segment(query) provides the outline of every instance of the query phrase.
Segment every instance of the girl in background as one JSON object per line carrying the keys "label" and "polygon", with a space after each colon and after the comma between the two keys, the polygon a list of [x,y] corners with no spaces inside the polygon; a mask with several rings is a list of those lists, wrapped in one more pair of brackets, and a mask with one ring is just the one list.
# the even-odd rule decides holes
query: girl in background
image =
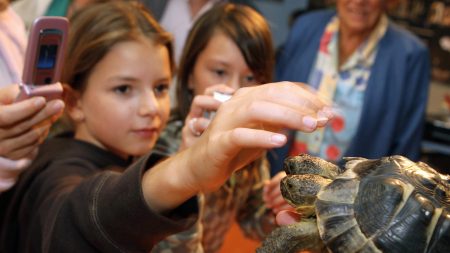
{"label": "girl in background", "polygon": [[[242,5],[230,4],[219,4],[203,14],[194,24],[188,36],[182,56],[177,77],[177,105],[169,123],[158,142],[157,147],[161,151],[172,154],[194,144],[209,124],[215,111],[223,103],[212,95],[218,92],[232,95],[238,88],[253,86],[272,81],[274,54],[270,29],[264,18],[252,8]],[[270,178],[267,162],[261,158],[232,175],[231,179],[218,190],[204,195],[200,204],[203,208],[200,223],[189,231],[169,237],[155,248],[154,252],[167,252],[168,248],[175,252],[217,252],[223,244],[223,240],[233,221],[237,221],[247,237],[260,240],[275,227],[274,215],[265,205],[263,198],[264,185]],[[266,194],[268,199],[274,199],[270,205],[282,209],[290,208],[282,197],[278,186],[283,174],[275,178]]]}
{"label": "girl in background", "polygon": [[[152,149],[169,116],[170,104],[168,90],[171,80],[173,65],[170,36],[161,29],[146,10],[136,3],[113,1],[103,4],[93,5],[81,10],[73,16],[63,80],[67,85],[66,108],[75,131],[49,139],[41,146],[39,154],[30,167],[23,173],[15,187],[0,198],[1,229],[0,236],[0,252],[148,252],[160,239],[191,227],[198,218],[197,193],[213,191],[221,186],[232,172],[257,158],[263,150],[284,144],[286,137],[278,133],[285,126],[312,132],[318,126],[316,116],[325,105],[301,86],[288,83],[274,84],[238,91],[228,103],[220,108],[207,130],[192,146],[168,159]],[[142,157],[132,164],[135,157]]]}

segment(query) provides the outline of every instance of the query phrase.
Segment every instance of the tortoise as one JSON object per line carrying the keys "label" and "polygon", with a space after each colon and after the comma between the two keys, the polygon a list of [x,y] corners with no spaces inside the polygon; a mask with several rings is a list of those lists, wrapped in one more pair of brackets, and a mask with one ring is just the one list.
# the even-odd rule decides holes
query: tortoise
{"label": "tortoise", "polygon": [[257,253],[296,252],[307,250],[317,252],[399,252],[403,253],[414,252],[450,252],[450,177],[439,173],[423,162],[415,163],[402,156],[391,156],[378,159],[346,158],[345,171],[333,164],[316,157],[303,154],[285,159],[284,167],[287,175],[280,184],[283,197],[301,214],[302,219],[297,223],[277,228],[265,239],[261,247],[257,249]]}

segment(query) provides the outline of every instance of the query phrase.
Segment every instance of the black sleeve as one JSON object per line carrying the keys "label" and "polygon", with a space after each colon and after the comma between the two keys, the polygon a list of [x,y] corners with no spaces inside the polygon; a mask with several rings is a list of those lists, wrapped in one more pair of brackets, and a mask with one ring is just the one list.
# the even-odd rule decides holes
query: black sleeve
{"label": "black sleeve", "polygon": [[[44,252],[148,252],[159,241],[167,236],[187,229],[194,224],[197,219],[198,209],[196,197],[189,200],[171,212],[165,215],[158,214],[149,208],[144,199],[142,191],[142,177],[144,172],[158,161],[160,157],[153,155],[149,155],[136,162],[123,173],[105,171],[81,180],[65,178],[63,186],[59,183],[59,188],[64,190],[58,190],[58,195],[45,199],[50,203],[42,205],[48,210],[40,209],[40,214],[43,219],[38,222],[44,224],[42,244]],[[164,197],[164,192],[162,188],[160,197]],[[68,186],[73,182],[77,186]]]}

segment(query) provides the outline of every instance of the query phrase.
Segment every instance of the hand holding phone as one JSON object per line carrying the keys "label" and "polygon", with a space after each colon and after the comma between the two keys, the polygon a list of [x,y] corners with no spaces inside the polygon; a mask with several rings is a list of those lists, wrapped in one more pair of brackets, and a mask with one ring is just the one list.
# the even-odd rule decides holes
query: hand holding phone
{"label": "hand holding phone", "polygon": [[42,97],[38,97],[27,99],[19,103],[10,103],[17,98],[17,84],[12,84],[4,87],[0,87],[0,107],[1,105],[0,116],[1,120],[0,125],[0,157],[7,159],[16,160],[24,158],[32,158],[30,155],[36,150],[38,146],[46,137],[51,126],[63,112],[64,108],[64,102],[58,99],[47,102]]}
{"label": "hand holding phone", "polygon": [[37,18],[34,22],[30,31],[26,53],[22,82],[20,85],[20,93],[16,100],[19,101],[34,96],[44,96],[48,100],[52,100],[61,96],[63,88],[59,82],[63,65],[65,49],[67,42],[67,36],[69,23],[66,17],[55,17],[45,16]]}

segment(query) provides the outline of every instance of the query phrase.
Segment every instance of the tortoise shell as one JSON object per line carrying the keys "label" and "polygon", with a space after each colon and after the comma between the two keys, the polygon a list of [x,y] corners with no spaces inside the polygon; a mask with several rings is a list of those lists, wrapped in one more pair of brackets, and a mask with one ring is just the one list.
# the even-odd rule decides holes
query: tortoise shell
{"label": "tortoise shell", "polygon": [[[285,169],[288,176],[282,180],[281,187],[283,197],[301,213],[303,218],[299,223],[277,229],[266,240],[257,252],[296,252],[300,250],[314,250],[349,253],[354,252],[450,252],[450,185],[449,176],[442,175],[424,163],[415,163],[402,156],[394,156],[373,160],[361,158],[346,158],[347,162],[343,173],[334,165],[318,158],[307,155],[301,155],[285,160]],[[317,230],[310,224],[316,224]]]}

